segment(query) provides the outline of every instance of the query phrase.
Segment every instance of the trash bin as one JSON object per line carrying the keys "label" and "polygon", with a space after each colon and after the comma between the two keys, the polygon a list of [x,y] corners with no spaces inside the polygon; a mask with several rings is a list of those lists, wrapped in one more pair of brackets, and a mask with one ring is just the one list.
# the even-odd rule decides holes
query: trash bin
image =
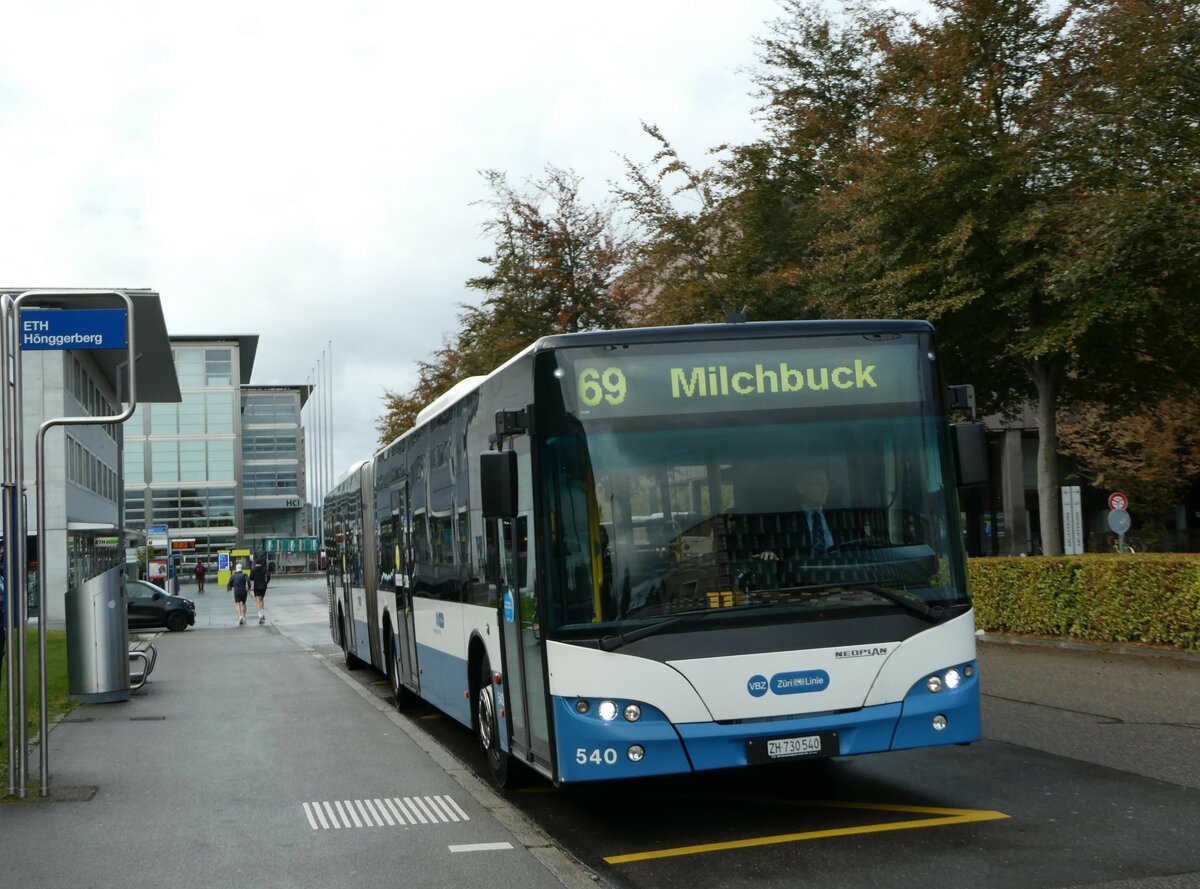
{"label": "trash bin", "polygon": [[128,617],[123,566],[118,566],[79,584],[66,594],[66,621],[69,695],[73,699],[89,703],[100,703],[129,700],[131,695],[128,644]]}

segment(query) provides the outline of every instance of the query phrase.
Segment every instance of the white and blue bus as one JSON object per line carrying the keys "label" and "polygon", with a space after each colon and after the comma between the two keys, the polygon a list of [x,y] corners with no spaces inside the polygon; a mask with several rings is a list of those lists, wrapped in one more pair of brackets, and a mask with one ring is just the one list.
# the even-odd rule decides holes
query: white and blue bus
{"label": "white and blue bus", "polygon": [[[930,325],[912,320],[725,324],[558,335],[541,339],[489,375],[463,381],[420,413],[414,428],[350,471],[326,498],[325,546],[331,555],[330,629],[351,667],[369,664],[390,677],[398,708],[420,698],[476,731],[498,782],[508,783],[521,765],[557,783],[680,773],[769,762],[974,742],[980,738],[978,668],[956,486],[984,482],[986,457],[980,424],[948,422],[968,388],[941,385]],[[800,477],[816,468],[824,478],[817,508]]]}

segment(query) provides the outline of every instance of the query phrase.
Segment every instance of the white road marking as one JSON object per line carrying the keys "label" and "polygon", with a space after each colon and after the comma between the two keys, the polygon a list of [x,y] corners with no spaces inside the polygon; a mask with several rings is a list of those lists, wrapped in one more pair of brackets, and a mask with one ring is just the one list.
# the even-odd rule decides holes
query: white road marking
{"label": "white road marking", "polygon": [[471,819],[454,799],[446,794],[420,797],[386,798],[303,802],[302,809],[312,830],[372,827],[402,827],[464,822]]}
{"label": "white road marking", "polygon": [[[370,827],[376,826],[373,822],[372,818],[368,812],[367,808],[362,800],[355,800],[355,805],[360,813],[365,826]],[[379,826],[382,826],[382,822],[379,822]]]}
{"label": "white road marking", "polygon": [[467,852],[509,850],[513,848],[512,844],[507,842],[498,842],[494,843],[482,843],[476,844],[454,845],[447,847],[451,853]]}
{"label": "white road marking", "polygon": [[395,822],[384,806],[383,801],[377,798],[372,806],[372,801],[368,799],[367,804],[371,807],[372,811],[378,813],[376,817],[382,817],[386,822],[388,826],[395,826]]}
{"label": "white road marking", "polygon": [[444,812],[449,816],[449,820],[456,822],[460,820],[456,813],[452,810],[441,796],[433,796],[430,801],[437,806],[439,810],[439,813]]}
{"label": "white road marking", "polygon": [[[423,798],[418,797],[413,800],[419,808],[423,811],[430,821],[435,823],[438,821],[438,817],[434,813]],[[443,822],[448,819],[442,818]]]}
{"label": "white road marking", "polygon": [[391,798],[385,798],[382,802],[397,824],[403,826],[405,822],[405,819]]}
{"label": "white road marking", "polygon": [[309,803],[305,802],[303,805],[305,813],[312,828],[314,830],[318,829],[318,824]]}
{"label": "white road marking", "polygon": [[394,798],[396,803],[403,813],[409,825],[415,825],[417,822],[404,802],[404,801],[399,798]]}
{"label": "white road marking", "polygon": [[[458,815],[460,820],[465,821],[470,820],[468,815],[465,812],[452,798],[447,796],[444,800]],[[443,799],[440,796],[439,799]]]}

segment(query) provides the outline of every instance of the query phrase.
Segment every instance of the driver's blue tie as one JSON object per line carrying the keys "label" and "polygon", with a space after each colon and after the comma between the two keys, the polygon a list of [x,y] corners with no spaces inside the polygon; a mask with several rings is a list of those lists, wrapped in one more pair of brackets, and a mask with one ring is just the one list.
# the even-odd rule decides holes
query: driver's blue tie
{"label": "driver's blue tie", "polygon": [[814,552],[819,553],[824,553],[828,551],[829,547],[828,542],[829,538],[823,517],[821,511],[812,511],[812,526],[811,528]]}

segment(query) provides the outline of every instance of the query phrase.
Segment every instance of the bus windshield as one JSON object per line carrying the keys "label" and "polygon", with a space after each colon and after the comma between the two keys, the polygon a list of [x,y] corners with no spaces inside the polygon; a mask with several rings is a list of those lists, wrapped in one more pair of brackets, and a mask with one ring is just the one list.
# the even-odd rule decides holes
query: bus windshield
{"label": "bus windshield", "polygon": [[[546,613],[550,632],[559,637],[621,634],[684,615],[704,613],[706,624],[726,617],[800,620],[837,611],[908,608],[921,614],[951,616],[968,607],[953,488],[947,489],[946,441],[925,394],[931,389],[911,340],[880,362],[869,348],[806,351],[803,363],[785,344],[752,342],[753,351],[713,360],[711,351],[704,353],[703,382],[716,398],[686,411],[671,403],[671,379],[701,385],[685,354],[616,364],[611,357],[564,353],[546,363],[539,466],[546,540]],[[842,368],[844,382],[868,374],[883,382],[882,363],[891,388],[857,401],[855,393],[815,391],[800,399],[770,402],[770,376],[764,391],[732,392],[734,379],[749,390],[767,372],[779,379],[789,372],[824,368],[827,382]],[[666,379],[658,397],[648,388],[655,375]],[[624,386],[623,400],[605,404],[606,391],[616,395]]]}

